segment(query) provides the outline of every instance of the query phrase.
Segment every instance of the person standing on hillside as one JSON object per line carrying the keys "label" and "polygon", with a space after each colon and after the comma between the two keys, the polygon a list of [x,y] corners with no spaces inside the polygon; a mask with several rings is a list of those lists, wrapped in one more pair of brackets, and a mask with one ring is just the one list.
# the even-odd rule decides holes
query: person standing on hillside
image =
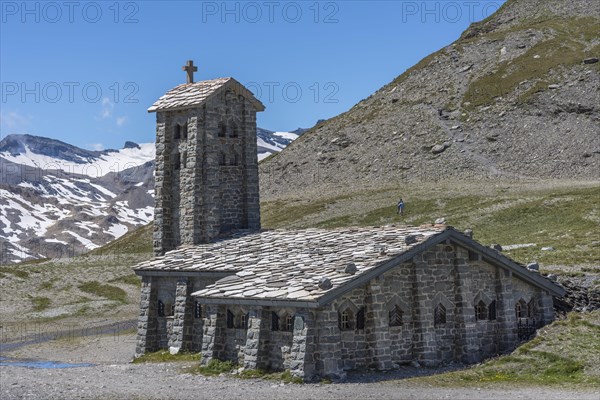
{"label": "person standing on hillside", "polygon": [[397,205],[398,213],[398,214],[402,216],[404,212],[404,209],[405,205],[402,198],[401,197]]}

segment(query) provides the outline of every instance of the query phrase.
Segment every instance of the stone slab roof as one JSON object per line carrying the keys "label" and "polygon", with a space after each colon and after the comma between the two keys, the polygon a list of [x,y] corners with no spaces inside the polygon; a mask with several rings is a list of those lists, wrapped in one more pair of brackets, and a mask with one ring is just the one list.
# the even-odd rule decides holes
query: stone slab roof
{"label": "stone slab roof", "polygon": [[210,274],[225,276],[213,284],[192,294],[202,301],[208,303],[262,304],[287,303],[312,307],[326,303],[338,295],[380,274],[402,262],[407,261],[428,247],[448,240],[480,253],[485,260],[511,270],[513,274],[557,296],[564,296],[564,289],[545,278],[531,271],[495,250],[482,245],[450,227],[442,225],[430,225],[419,227],[405,227],[387,226],[376,228],[349,228],[329,230],[317,229],[291,230],[270,230],[258,232],[239,231],[226,238],[211,243],[182,247],[168,252],[163,256],[139,264],[133,269],[139,274],[149,274],[182,276]]}
{"label": "stone slab roof", "polygon": [[331,230],[311,229],[293,231],[289,230],[273,230],[248,234],[238,233],[231,238],[213,243],[180,248],[155,259],[138,265],[135,269],[147,271],[175,271],[236,272],[193,295],[203,297],[313,301],[331,289],[326,286],[319,287],[319,281],[324,277],[328,278],[333,288],[339,287],[366,272],[392,259],[445,230],[446,226],[408,227],[387,226],[379,228],[351,228]]}
{"label": "stone slab roof", "polygon": [[253,103],[257,111],[263,111],[265,107],[262,103],[253,96],[253,94],[240,83],[233,78],[227,77],[179,85],[169,91],[158,99],[148,110],[148,112],[183,109],[201,105],[211,96],[219,92],[225,88],[232,88],[239,94],[244,96]]}

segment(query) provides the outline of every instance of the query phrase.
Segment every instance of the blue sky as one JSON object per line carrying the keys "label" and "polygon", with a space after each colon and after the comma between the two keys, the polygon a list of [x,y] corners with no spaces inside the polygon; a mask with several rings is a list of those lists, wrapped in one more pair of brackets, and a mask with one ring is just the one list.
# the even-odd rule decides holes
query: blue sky
{"label": "blue sky", "polygon": [[0,138],[12,133],[27,133],[54,138],[85,148],[120,148],[126,140],[149,142],[154,140],[155,115],[146,113],[147,108],[167,90],[185,81],[185,73],[180,69],[189,58],[199,67],[195,80],[232,76],[252,90],[266,106],[266,111],[258,115],[258,126],[268,129],[282,131],[311,126],[319,119],[326,119],[344,112],[430,53],[453,42],[470,23],[481,20],[497,10],[503,1],[143,1],[23,2],[1,0],[0,35]]}

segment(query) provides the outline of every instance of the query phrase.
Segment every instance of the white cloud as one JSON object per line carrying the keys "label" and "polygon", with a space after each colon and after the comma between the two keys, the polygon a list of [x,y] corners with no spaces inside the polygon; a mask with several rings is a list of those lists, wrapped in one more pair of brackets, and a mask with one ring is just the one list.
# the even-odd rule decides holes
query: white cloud
{"label": "white cloud", "polygon": [[120,127],[124,125],[127,120],[127,117],[125,116],[121,116],[116,119],[116,125]]}
{"label": "white cloud", "polygon": [[100,151],[104,150],[104,145],[101,143],[94,143],[89,145],[92,149],[96,151]]}
{"label": "white cloud", "polygon": [[109,98],[105,97],[102,99],[102,103],[101,118],[105,119],[111,117],[114,109],[114,104]]}
{"label": "white cloud", "polygon": [[[16,111],[12,111],[8,112],[2,111],[0,114],[0,127],[3,129],[9,129],[15,131],[24,130],[29,124],[31,120],[31,117],[26,116]],[[25,133],[23,132],[9,132],[12,133]]]}

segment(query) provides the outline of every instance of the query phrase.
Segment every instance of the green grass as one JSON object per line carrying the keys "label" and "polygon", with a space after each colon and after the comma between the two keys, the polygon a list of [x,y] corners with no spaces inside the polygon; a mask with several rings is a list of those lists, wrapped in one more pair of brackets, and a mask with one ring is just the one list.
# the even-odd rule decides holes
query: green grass
{"label": "green grass", "polygon": [[[460,229],[473,228],[475,239],[484,244],[499,243],[503,245],[526,243],[536,243],[535,247],[510,250],[504,253],[520,262],[529,262],[535,260],[544,265],[559,264],[571,265],[578,264],[598,264],[600,260],[600,238],[598,234],[600,218],[600,187],[594,187],[505,192],[499,191],[484,195],[463,194],[459,192],[441,191],[434,193],[427,191],[405,199],[407,203],[406,214],[403,218],[396,214],[395,200],[391,196],[394,192],[380,194],[391,198],[388,206],[372,208],[364,194],[328,199],[322,199],[313,203],[263,203],[263,226],[270,228],[283,228],[287,226],[332,228],[348,226],[378,226],[386,224],[399,224],[418,225],[432,222],[438,217],[445,217],[448,224]],[[362,211],[358,213],[351,211],[343,215],[334,215],[329,211],[341,207],[345,198],[357,203],[361,203]],[[555,251],[542,251],[541,247],[553,247]]]}
{"label": "green grass", "polygon": [[138,358],[134,359],[133,363],[139,364],[140,363],[144,363],[175,362],[200,362],[200,353],[195,353],[183,352],[173,355],[169,353],[171,352],[164,350],[155,352],[147,353]]}
{"label": "green grass", "polygon": [[86,253],[83,257],[89,256],[102,255],[136,254],[143,253],[152,253],[153,244],[152,240],[153,224],[151,223],[127,233],[118,239],[109,243],[106,245]]}
{"label": "green grass", "polygon": [[96,281],[92,281],[86,282],[77,287],[82,291],[99,297],[103,297],[109,300],[118,302],[123,303],[127,303],[127,293],[122,289],[118,287],[110,285],[100,283]]}
{"label": "green grass", "polygon": [[19,263],[18,265],[8,266],[4,266],[0,267],[0,274],[2,274],[2,276],[6,276],[6,274],[11,274],[17,277],[22,279],[26,279],[29,277],[29,273],[26,271],[19,269],[20,265]]}
{"label": "green grass", "polygon": [[51,300],[47,297],[43,297],[37,296],[35,297],[31,297],[31,301],[33,306],[33,311],[38,312],[40,312],[46,310],[49,306],[51,302]]}
{"label": "green grass", "polygon": [[223,361],[215,359],[211,359],[206,366],[199,366],[192,370],[187,372],[198,373],[207,376],[216,376],[225,373],[230,373],[236,368],[236,364],[230,361]]}
{"label": "green grass", "polygon": [[130,275],[126,275],[110,280],[110,282],[118,283],[122,283],[130,285],[139,286],[141,282],[140,277],[134,274],[128,274]]}
{"label": "green grass", "polygon": [[600,324],[600,311],[585,314],[570,313],[567,319],[559,321],[541,329],[535,338],[519,347],[511,354],[492,359],[468,369],[420,378],[414,378],[410,380],[420,383],[448,386],[470,386],[484,383],[493,384],[503,384],[512,383],[516,384],[564,386],[575,388],[600,388]]}

